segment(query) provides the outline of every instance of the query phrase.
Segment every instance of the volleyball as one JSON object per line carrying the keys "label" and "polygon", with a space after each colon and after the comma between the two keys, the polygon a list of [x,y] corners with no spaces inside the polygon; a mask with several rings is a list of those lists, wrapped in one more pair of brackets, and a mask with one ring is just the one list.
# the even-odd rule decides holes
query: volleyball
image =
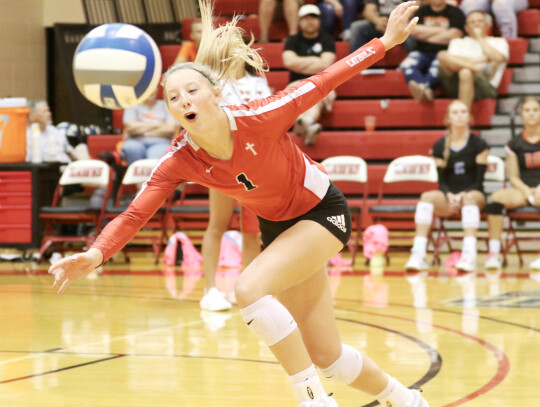
{"label": "volleyball", "polygon": [[101,107],[111,109],[123,109],[137,104],[145,100],[157,87],[161,76],[162,66],[160,53],[156,44],[150,36],[139,28],[129,24],[113,23],[101,25],[91,30],[81,41],[76,49],[73,61],[73,72],[76,84],[80,92],[91,102]]}

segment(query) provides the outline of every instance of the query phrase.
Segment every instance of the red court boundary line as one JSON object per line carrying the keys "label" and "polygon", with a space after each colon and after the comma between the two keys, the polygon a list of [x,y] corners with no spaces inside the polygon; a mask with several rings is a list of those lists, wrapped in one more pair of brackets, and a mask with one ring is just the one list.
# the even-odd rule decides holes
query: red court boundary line
{"label": "red court boundary line", "polygon": [[[118,269],[116,270],[105,270],[99,275],[121,275],[144,276],[156,276],[169,275],[173,274],[177,276],[183,276],[186,272],[179,270],[158,270],[136,271],[125,269]],[[0,276],[5,275],[44,275],[48,274],[47,269],[27,271],[20,270],[0,270]],[[370,270],[346,270],[337,272],[330,267],[328,270],[329,275],[341,274],[343,276],[364,276],[371,275]],[[524,273],[502,273],[499,278],[506,278],[508,277],[522,279],[529,279],[531,274],[523,272]],[[402,277],[413,274],[405,271],[385,271],[381,277]],[[463,274],[454,275],[446,272],[428,271],[428,277],[446,277],[453,278]],[[217,270],[217,274],[233,271],[235,269]],[[476,273],[477,277],[485,276],[485,273]],[[202,267],[200,272],[202,274]]]}
{"label": "red court boundary line", "polygon": [[[490,391],[500,384],[508,374],[510,369],[510,363],[506,354],[490,343],[482,339],[451,328],[435,324],[429,324],[436,328],[460,335],[476,342],[483,346],[492,352],[498,362],[498,368],[491,380],[479,389],[462,398],[443,406],[444,407],[457,407],[482,395]],[[417,322],[416,320],[408,318],[389,315],[366,311],[362,311],[345,308],[336,307],[334,309],[356,313],[402,320],[410,322]]]}

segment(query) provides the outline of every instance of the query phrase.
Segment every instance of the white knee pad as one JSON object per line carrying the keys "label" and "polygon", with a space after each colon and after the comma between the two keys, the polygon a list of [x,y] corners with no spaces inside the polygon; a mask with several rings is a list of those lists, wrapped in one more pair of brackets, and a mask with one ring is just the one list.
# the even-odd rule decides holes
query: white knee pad
{"label": "white knee pad", "polygon": [[342,344],[342,352],[338,359],[330,366],[324,369],[320,369],[323,376],[336,382],[341,384],[348,385],[354,382],[361,372],[363,367],[363,358],[361,353],[354,348],[345,344]]}
{"label": "white knee pad", "polygon": [[276,299],[268,294],[249,306],[240,310],[244,321],[264,342],[268,346],[272,346],[284,339],[294,331],[297,326],[296,322],[288,310]]}
{"label": "white knee pad", "polygon": [[415,217],[415,224],[431,225],[433,218],[433,213],[434,205],[428,202],[424,202],[420,201],[416,206]]}
{"label": "white knee pad", "polygon": [[462,216],[462,225],[463,229],[470,228],[478,229],[480,221],[480,214],[478,206],[474,205],[464,205],[461,210]]}

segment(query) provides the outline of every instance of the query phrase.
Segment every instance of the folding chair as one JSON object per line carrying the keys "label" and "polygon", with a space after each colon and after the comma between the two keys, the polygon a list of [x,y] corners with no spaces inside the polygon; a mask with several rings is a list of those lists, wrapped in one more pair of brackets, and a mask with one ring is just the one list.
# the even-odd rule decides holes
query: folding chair
{"label": "folding chair", "polygon": [[[487,159],[487,166],[484,178],[484,182],[489,182],[504,183],[506,177],[505,172],[505,163],[499,156],[489,155]],[[439,263],[439,254],[442,247],[445,243],[447,245],[450,252],[452,251],[451,242],[452,238],[448,233],[445,224],[445,220],[459,220],[461,216],[453,216],[445,218],[439,218],[439,226],[433,254],[433,263]],[[485,221],[486,217],[485,212],[481,212],[481,219]],[[504,262],[506,262],[506,255],[503,253]],[[488,244],[489,238],[486,239],[486,245]]]}
{"label": "folding chair", "polygon": [[511,248],[515,246],[519,261],[520,266],[524,265],[522,254],[528,252],[539,253],[539,248],[527,251],[520,248],[519,241],[539,241],[540,237],[532,235],[524,235],[524,233],[518,233],[517,227],[517,223],[532,221],[540,222],[540,208],[531,206],[523,207],[508,211],[507,216],[509,220],[509,225],[505,241],[505,246],[503,252],[503,264],[506,264],[506,257]]}
{"label": "folding chair", "polygon": [[[348,246],[352,257],[352,263],[354,266],[355,257],[362,234],[362,215],[366,205],[368,188],[367,179],[367,164],[362,158],[354,156],[334,156],[323,160],[321,164],[325,167],[331,181],[337,186],[347,192],[346,195],[349,205],[353,224],[356,230],[351,236]],[[349,188],[346,188],[352,184],[354,193],[348,193]],[[354,195],[361,197],[360,202],[356,199],[354,199]]]}
{"label": "folding chair", "polygon": [[[63,242],[83,242],[89,248],[102,228],[102,223],[108,199],[112,189],[112,172],[105,162],[98,160],[80,160],[69,164],[65,169],[54,192],[52,205],[41,207],[39,217],[45,222],[44,233],[38,259],[41,260],[46,250],[54,243],[60,253],[64,253]],[[61,234],[61,226],[66,224],[91,224],[95,226],[96,231],[95,235],[74,236]],[[74,206],[61,206],[63,194],[65,187],[70,185],[81,185],[85,190],[84,194],[77,194],[77,199],[82,199],[82,204]],[[91,192],[99,188],[106,190],[98,205],[91,202]]]}
{"label": "folding chair", "polygon": [[[113,205],[109,205],[104,216],[105,219],[112,219],[124,212],[126,210],[143,183],[147,181],[159,160],[157,159],[142,159],[136,161],[129,165],[123,177],[120,185]],[[166,210],[164,205],[147,221],[146,228],[159,232],[159,235],[143,233],[138,233],[132,240],[132,242],[150,242],[155,256],[155,264],[158,264],[160,255],[167,242],[166,230],[164,226]],[[128,263],[129,258],[126,252],[144,250],[144,248],[126,247],[122,250]]]}
{"label": "folding chair", "polygon": [[[418,196],[423,192],[437,188],[438,176],[435,161],[431,157],[419,155],[397,157],[389,164],[382,182],[379,188],[377,203],[369,207],[369,213],[375,223],[386,224],[389,229],[410,230],[414,225],[414,218]],[[390,234],[390,240],[412,240],[411,233]],[[396,204],[395,195],[399,195],[399,200]],[[413,200],[406,195],[415,195]],[[433,241],[430,234],[429,240]],[[393,199],[388,199],[393,195]]]}
{"label": "folding chair", "polygon": [[[166,210],[166,226],[173,225],[172,233],[181,230],[206,230],[208,223],[210,212],[208,193],[208,189],[193,182],[187,182],[183,184],[179,198],[171,198],[168,202]],[[235,214],[239,212],[239,208],[235,208]]]}

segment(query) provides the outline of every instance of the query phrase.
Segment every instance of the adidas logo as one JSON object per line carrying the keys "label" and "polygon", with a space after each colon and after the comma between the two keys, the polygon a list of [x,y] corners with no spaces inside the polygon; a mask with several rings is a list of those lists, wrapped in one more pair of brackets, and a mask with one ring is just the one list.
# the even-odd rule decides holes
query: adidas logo
{"label": "adidas logo", "polygon": [[334,224],[336,226],[345,233],[347,232],[345,220],[344,215],[340,215],[336,216],[331,216],[327,217],[327,220]]}

